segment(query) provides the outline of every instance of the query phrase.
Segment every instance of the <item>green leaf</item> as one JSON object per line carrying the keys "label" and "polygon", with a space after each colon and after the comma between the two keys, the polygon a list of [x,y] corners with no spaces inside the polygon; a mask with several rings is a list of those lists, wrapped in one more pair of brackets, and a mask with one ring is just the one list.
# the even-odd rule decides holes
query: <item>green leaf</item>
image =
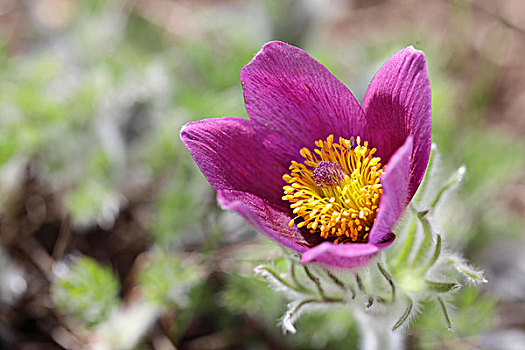
{"label": "green leaf", "polygon": [[205,275],[204,270],[195,262],[167,252],[157,252],[154,256],[148,267],[139,275],[138,280],[139,284],[143,289],[145,298],[151,302],[161,305],[185,305],[187,301],[187,294],[197,283],[201,282]]}
{"label": "green leaf", "polygon": [[269,266],[263,265],[259,265],[253,270],[258,274],[264,277],[272,286],[278,290],[283,291],[289,291],[297,293],[308,293],[309,291],[301,289],[297,286],[283,278],[279,273]]}
{"label": "green leaf", "polygon": [[474,269],[466,263],[460,259],[450,258],[446,261],[450,264],[456,268],[456,270],[462,274],[470,280],[476,283],[488,283],[484,276],[483,271],[478,271]]}
{"label": "green leaf", "polygon": [[443,282],[431,281],[425,280],[425,283],[426,289],[432,292],[441,293],[446,293],[455,291],[461,288],[461,284],[454,282]]}
{"label": "green leaf", "polygon": [[438,297],[437,300],[441,310],[447,326],[447,329],[452,332],[453,330],[453,328],[446,305],[444,301],[441,297]]}
{"label": "green leaf", "polygon": [[392,277],[390,274],[382,264],[378,262],[377,265],[379,269],[379,270],[383,276],[387,281],[389,284],[391,288],[391,300],[394,301],[395,299],[396,294],[396,290],[394,282]]}
{"label": "green leaf", "polygon": [[461,166],[445,183],[440,189],[436,195],[430,206],[431,210],[432,209],[436,208],[444,194],[454,185],[462,180],[464,176],[466,171],[466,167],[465,166]]}
{"label": "green leaf", "polygon": [[413,302],[411,298],[408,298],[407,305],[404,312],[392,328],[392,331],[396,331],[398,329],[407,321],[413,310]]}
{"label": "green leaf", "polygon": [[427,263],[422,269],[423,273],[427,271],[435,264],[439,257],[441,252],[441,246],[442,242],[441,235],[437,234],[436,235],[436,241],[433,254]]}
{"label": "green leaf", "polygon": [[54,302],[57,306],[81,320],[89,327],[97,324],[107,319],[110,313],[119,303],[118,295],[120,287],[118,280],[111,268],[102,266],[92,259],[85,257],[81,257],[76,259],[68,273],[63,277],[57,279],[52,287],[51,293]]}
{"label": "green leaf", "polygon": [[74,224],[79,225],[88,225],[98,221],[103,223],[108,222],[112,223],[115,215],[119,212],[120,199],[117,193],[103,179],[91,178],[80,184],[75,188],[66,194],[66,205],[71,213]]}

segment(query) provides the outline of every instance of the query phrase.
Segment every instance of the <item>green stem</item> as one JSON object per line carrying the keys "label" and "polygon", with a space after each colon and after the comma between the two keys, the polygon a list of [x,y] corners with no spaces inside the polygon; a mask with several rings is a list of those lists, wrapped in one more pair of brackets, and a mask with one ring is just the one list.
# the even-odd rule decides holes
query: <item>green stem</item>
{"label": "green stem", "polygon": [[354,317],[359,328],[361,337],[360,349],[365,350],[395,350],[404,349],[404,340],[405,338],[403,332],[391,332],[389,318],[384,316],[388,314],[382,313],[367,312],[362,310],[354,310]]}

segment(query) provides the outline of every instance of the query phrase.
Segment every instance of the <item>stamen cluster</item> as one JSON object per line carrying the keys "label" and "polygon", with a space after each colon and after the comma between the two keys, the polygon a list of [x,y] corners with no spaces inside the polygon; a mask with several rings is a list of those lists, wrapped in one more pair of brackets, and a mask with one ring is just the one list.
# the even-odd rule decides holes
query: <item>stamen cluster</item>
{"label": "stamen cluster", "polygon": [[383,170],[380,157],[373,157],[376,148],[369,149],[367,140],[361,146],[361,140],[358,136],[355,145],[353,139],[339,138],[339,143],[333,143],[333,135],[329,135],[326,141],[320,140],[315,142],[316,147],[313,152],[306,148],[300,149],[300,154],[305,160],[301,163],[293,161],[289,167],[290,173],[283,176],[287,184],[283,188],[285,193],[282,199],[290,202],[293,213],[298,215],[288,223],[292,227],[297,219],[297,228],[307,227],[311,233],[316,233],[326,239],[333,239],[333,243],[362,243],[367,242],[369,233],[376,216],[382,191],[380,180]]}

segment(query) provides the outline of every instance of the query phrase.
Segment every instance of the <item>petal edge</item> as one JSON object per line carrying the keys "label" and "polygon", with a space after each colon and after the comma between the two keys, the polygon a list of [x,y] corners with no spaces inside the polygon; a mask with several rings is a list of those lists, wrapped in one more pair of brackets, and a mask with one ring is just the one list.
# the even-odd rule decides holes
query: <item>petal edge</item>
{"label": "petal edge", "polygon": [[412,162],[410,168],[409,198],[412,198],[420,184],[424,175],[430,154],[431,140],[431,90],[426,65],[426,60],[422,51],[417,50],[410,46],[392,55],[379,70],[370,83],[363,102],[363,107],[371,133],[371,142],[378,150],[377,154],[381,157],[384,162],[388,162],[393,153],[403,144],[410,134],[413,138]]}
{"label": "petal edge", "polygon": [[364,113],[360,105],[347,87],[318,62],[301,49],[281,42],[274,41],[266,44],[250,63],[242,69],[241,76],[246,110],[265,147],[271,151],[283,166],[288,167],[291,160],[300,160],[299,150],[304,147],[312,148],[315,141],[333,134],[336,140],[339,136],[347,138],[358,135],[367,140],[368,134],[365,127]]}
{"label": "petal edge", "polygon": [[376,244],[383,241],[386,237],[392,233],[393,229],[409,202],[408,185],[409,187],[409,172],[413,143],[412,138],[410,135],[405,142],[392,156],[385,168],[385,172],[381,179],[381,183],[383,187],[383,194],[380,201],[378,214],[372,227],[369,238],[369,243]]}
{"label": "petal edge", "polygon": [[292,219],[287,214],[273,207],[261,198],[249,193],[229,190],[220,190],[217,194],[217,198],[219,203],[223,208],[235,211],[245,218],[253,227],[267,236],[289,248],[301,253],[308,249],[307,247],[308,243],[296,227],[289,227],[288,222]]}
{"label": "petal edge", "polygon": [[277,205],[284,205],[281,200],[282,192],[282,181],[281,176],[286,170],[278,164],[267,150],[262,146],[250,121],[244,118],[226,117],[206,119],[186,124],[181,130],[180,134],[183,142],[206,178],[216,190],[223,190],[228,189],[249,192],[265,199]]}

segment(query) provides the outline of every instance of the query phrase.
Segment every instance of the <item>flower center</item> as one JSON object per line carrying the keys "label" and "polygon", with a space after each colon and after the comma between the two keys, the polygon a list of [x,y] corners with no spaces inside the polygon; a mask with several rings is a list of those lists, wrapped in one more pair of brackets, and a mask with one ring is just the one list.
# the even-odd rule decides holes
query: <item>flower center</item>
{"label": "flower center", "polygon": [[382,191],[380,177],[384,170],[379,157],[373,157],[376,148],[369,149],[367,140],[361,145],[360,137],[350,139],[339,138],[339,143],[333,143],[333,135],[329,135],[326,141],[320,140],[315,142],[316,147],[313,152],[306,148],[300,149],[300,154],[305,159],[301,164],[293,160],[289,168],[290,173],[283,175],[283,179],[287,184],[283,187],[284,193],[283,200],[289,201],[296,217],[290,221],[289,226],[293,226],[298,220],[297,227],[307,227],[311,233],[315,233],[326,239],[333,239],[333,243],[362,243],[367,242],[369,233],[376,216]]}

